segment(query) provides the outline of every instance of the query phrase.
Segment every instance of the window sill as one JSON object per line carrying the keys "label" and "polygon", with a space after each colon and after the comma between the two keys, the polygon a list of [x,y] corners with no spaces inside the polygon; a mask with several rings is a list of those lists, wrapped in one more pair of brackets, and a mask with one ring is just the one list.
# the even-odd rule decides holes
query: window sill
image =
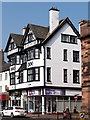
{"label": "window sill", "polygon": [[73,82],[73,84],[80,84],[80,82]]}
{"label": "window sill", "polygon": [[69,82],[65,82],[63,83],[67,83]]}
{"label": "window sill", "polygon": [[80,63],[80,61],[74,61],[72,62],[79,63]]}
{"label": "window sill", "polygon": [[52,82],[46,82],[46,84],[52,84]]}
{"label": "window sill", "polygon": [[52,59],[50,58],[46,58],[50,60]]}
{"label": "window sill", "polygon": [[62,61],[68,62],[68,60],[64,60]]}

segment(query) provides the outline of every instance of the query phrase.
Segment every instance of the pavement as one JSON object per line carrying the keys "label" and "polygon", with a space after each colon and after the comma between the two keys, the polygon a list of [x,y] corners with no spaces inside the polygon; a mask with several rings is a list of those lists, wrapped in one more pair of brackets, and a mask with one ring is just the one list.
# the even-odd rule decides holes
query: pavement
{"label": "pavement", "polygon": [[[46,115],[38,114],[27,114],[27,117],[14,117],[16,118],[6,117],[0,118],[0,120],[63,120],[63,115],[61,114],[60,113],[57,117],[57,114],[44,114]],[[79,115],[80,114],[74,115],[73,113],[72,118],[72,120],[80,120]],[[87,119],[85,118],[85,120],[89,120]],[[66,118],[65,120],[67,120]]]}

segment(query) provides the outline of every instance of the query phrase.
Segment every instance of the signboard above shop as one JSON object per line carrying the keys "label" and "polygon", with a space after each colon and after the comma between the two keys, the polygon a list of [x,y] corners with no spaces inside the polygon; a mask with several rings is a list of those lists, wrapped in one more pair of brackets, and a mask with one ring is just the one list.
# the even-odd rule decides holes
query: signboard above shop
{"label": "signboard above shop", "polygon": [[46,89],[45,91],[45,95],[65,95],[65,90],[63,89]]}
{"label": "signboard above shop", "polygon": [[41,89],[39,90],[33,90],[29,91],[29,96],[32,96],[41,95]]}

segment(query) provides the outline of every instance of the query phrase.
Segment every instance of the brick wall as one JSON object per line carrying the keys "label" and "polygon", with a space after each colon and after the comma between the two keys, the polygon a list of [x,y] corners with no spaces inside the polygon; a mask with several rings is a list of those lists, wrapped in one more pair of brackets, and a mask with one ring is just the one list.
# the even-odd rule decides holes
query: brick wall
{"label": "brick wall", "polygon": [[[86,113],[90,114],[90,26],[88,21],[84,20],[80,22],[80,32],[81,46],[81,52],[82,66],[82,105],[81,110],[84,112],[88,112]],[[90,115],[87,117],[90,118]]]}

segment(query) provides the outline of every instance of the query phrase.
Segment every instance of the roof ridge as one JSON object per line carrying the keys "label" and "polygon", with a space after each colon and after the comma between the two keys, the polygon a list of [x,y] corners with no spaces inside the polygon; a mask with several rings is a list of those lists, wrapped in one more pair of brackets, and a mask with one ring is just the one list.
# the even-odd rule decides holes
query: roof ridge
{"label": "roof ridge", "polygon": [[29,24],[30,26],[34,25],[32,26],[37,26],[45,28],[48,28],[48,26],[46,27],[34,24]]}
{"label": "roof ridge", "polygon": [[19,35],[24,36],[22,34],[10,33],[12,35]]}

